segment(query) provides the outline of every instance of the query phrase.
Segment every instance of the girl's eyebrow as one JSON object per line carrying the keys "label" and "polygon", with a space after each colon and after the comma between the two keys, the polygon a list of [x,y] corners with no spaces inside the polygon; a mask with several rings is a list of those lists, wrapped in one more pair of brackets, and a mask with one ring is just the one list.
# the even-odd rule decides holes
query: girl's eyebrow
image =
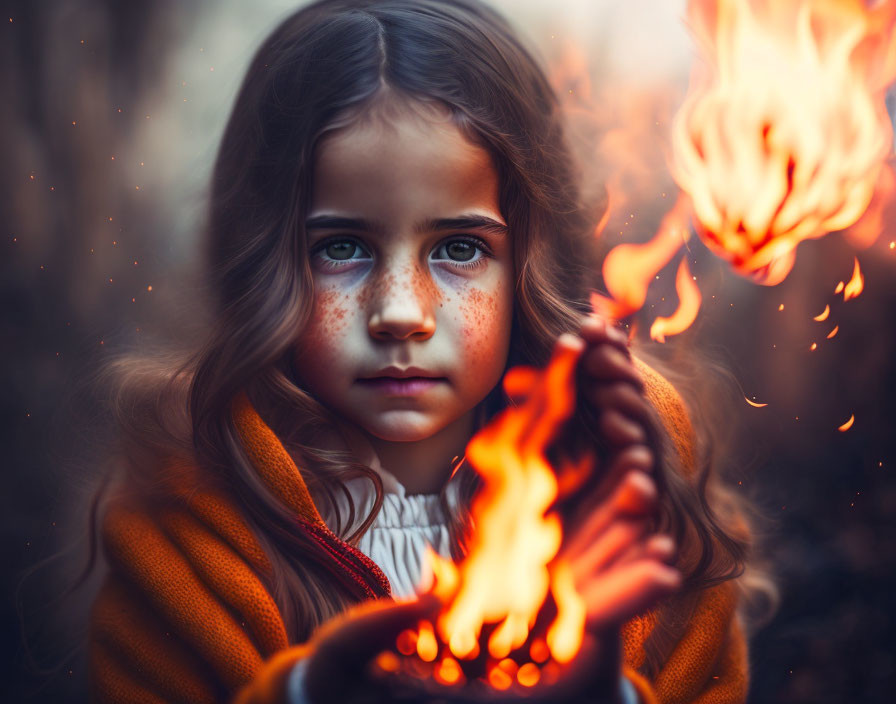
{"label": "girl's eyebrow", "polygon": [[[508,226],[499,221],[487,216],[475,214],[465,214],[454,218],[428,219],[415,224],[415,232],[459,230],[474,230],[485,231],[499,235],[508,235]],[[339,216],[323,215],[309,217],[305,222],[305,230],[324,229],[334,229],[353,230],[375,234],[384,232],[387,228],[379,221]]]}

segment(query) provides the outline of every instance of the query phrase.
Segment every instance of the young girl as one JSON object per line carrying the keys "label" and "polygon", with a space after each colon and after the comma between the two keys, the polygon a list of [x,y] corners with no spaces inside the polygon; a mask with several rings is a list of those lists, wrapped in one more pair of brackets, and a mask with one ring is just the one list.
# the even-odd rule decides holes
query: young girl
{"label": "young girl", "polygon": [[[584,204],[557,101],[542,71],[502,18],[476,0],[318,0],[288,17],[262,45],[246,76],[221,144],[212,182],[208,251],[216,300],[208,342],[184,364],[124,361],[115,407],[123,432],[123,472],[104,514],[102,537],[110,570],[91,616],[91,694],[97,701],[312,701],[370,701],[417,696],[412,682],[376,674],[369,664],[400,632],[437,608],[431,597],[396,604],[388,597],[410,597],[420,583],[424,546],[460,558],[470,531],[467,509],[478,479],[461,457],[472,435],[510,402],[499,381],[511,365],[544,366],[556,346],[580,347],[577,412],[557,446],[559,454],[586,445],[600,458],[601,481],[584,520],[569,523],[563,551],[588,606],[587,639],[558,682],[528,692],[530,700],[743,703],[747,688],[747,657],[734,579],[744,571],[750,535],[730,501],[710,507],[722,494],[706,471],[697,472],[697,445],[681,400],[666,380],[629,355],[624,335],[599,320],[585,318],[595,265],[593,231],[600,212]],[[451,697],[482,696],[452,689]]]}

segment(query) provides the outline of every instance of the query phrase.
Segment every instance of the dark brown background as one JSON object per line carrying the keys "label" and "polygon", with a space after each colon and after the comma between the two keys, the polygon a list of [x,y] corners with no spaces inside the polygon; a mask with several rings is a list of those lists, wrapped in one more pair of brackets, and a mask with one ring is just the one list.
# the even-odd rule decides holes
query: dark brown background
{"label": "dark brown background", "polygon": [[[263,3],[65,1],[29,2],[3,2],[0,131],[3,158],[0,170],[0,352],[5,371],[0,389],[3,471],[0,512],[4,535],[2,560],[3,701],[74,701],[85,698],[80,646],[91,586],[56,602],[85,552],[87,503],[108,436],[91,376],[110,354],[160,337],[193,334],[202,288],[196,253],[208,170],[229,105],[251,50],[290,5],[273,0]],[[752,639],[752,702],[887,702],[896,688],[893,593],[896,586],[896,401],[896,251],[887,248],[896,235],[891,208],[886,231],[874,248],[859,255],[866,277],[866,293],[847,303],[833,296],[833,286],[851,274],[853,252],[838,234],[801,246],[796,270],[782,286],[764,290],[736,277],[695,243],[692,252],[706,299],[697,328],[668,344],[665,355],[692,356],[693,350],[721,361],[746,394],[770,405],[756,410],[708,377],[694,386],[726,400],[714,422],[735,432],[725,460],[734,484],[753,498],[764,517],[760,526],[784,597],[777,617]],[[599,130],[594,177],[623,173],[633,199],[608,224],[605,244],[649,237],[668,202],[659,193],[672,190],[661,157],[670,114],[682,90],[680,27],[669,25],[669,9],[638,1],[626,14],[603,9],[585,53],[595,85],[557,76],[572,105],[598,111],[588,123]],[[555,64],[563,54],[560,41],[588,8],[581,2],[539,4],[498,2]],[[671,271],[664,271],[643,319],[667,311]],[[829,302],[833,308],[829,324],[811,320]],[[854,412],[856,424],[847,434],[835,429]],[[841,332],[830,342],[823,337],[836,322]],[[643,68],[645,80],[636,87],[631,75]],[[625,41],[632,26],[646,33]]]}

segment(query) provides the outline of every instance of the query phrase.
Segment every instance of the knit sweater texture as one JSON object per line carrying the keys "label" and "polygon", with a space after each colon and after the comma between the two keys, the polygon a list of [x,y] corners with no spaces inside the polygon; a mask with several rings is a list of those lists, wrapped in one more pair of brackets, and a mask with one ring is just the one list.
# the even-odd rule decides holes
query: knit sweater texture
{"label": "knit sweater texture", "polygon": [[[236,701],[247,704],[282,701],[286,678],[293,664],[308,651],[304,644],[290,644],[281,614],[264,584],[272,563],[240,514],[236,501],[222,492],[189,485],[172,487],[164,510],[150,509],[138,499],[118,500],[110,505],[103,520],[102,543],[110,570],[93,606],[90,622],[89,665],[91,700],[98,702],[205,702]],[[737,589],[733,581],[724,583],[667,603],[628,622],[622,629],[624,670],[645,704],[739,704],[746,701],[748,682],[748,650],[736,611]],[[325,525],[291,456],[243,395],[234,404],[234,420],[245,450],[264,484],[295,514],[297,525],[321,546],[335,568],[347,574],[369,598],[389,597],[388,580],[370,559],[334,535]],[[683,402],[670,384],[647,366],[638,362],[648,400],[655,406],[688,471],[693,471],[693,438]],[[660,609],[670,609],[687,626],[657,674],[646,676],[644,645],[656,624]]]}

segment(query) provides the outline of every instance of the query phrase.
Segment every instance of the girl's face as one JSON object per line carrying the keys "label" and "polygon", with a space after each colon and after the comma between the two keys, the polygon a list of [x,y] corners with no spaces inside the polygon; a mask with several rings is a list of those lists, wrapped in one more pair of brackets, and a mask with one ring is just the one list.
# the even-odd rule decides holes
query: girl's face
{"label": "girl's face", "polygon": [[514,297],[514,281],[509,234],[498,206],[498,179],[487,152],[466,139],[445,113],[416,104],[398,108],[390,101],[387,116],[377,113],[326,136],[317,149],[313,178],[313,196],[306,226],[315,293],[312,317],[297,343],[297,365],[302,386],[344,419],[378,439],[395,442],[414,442],[470,422],[472,410],[500,380],[507,359]]}

